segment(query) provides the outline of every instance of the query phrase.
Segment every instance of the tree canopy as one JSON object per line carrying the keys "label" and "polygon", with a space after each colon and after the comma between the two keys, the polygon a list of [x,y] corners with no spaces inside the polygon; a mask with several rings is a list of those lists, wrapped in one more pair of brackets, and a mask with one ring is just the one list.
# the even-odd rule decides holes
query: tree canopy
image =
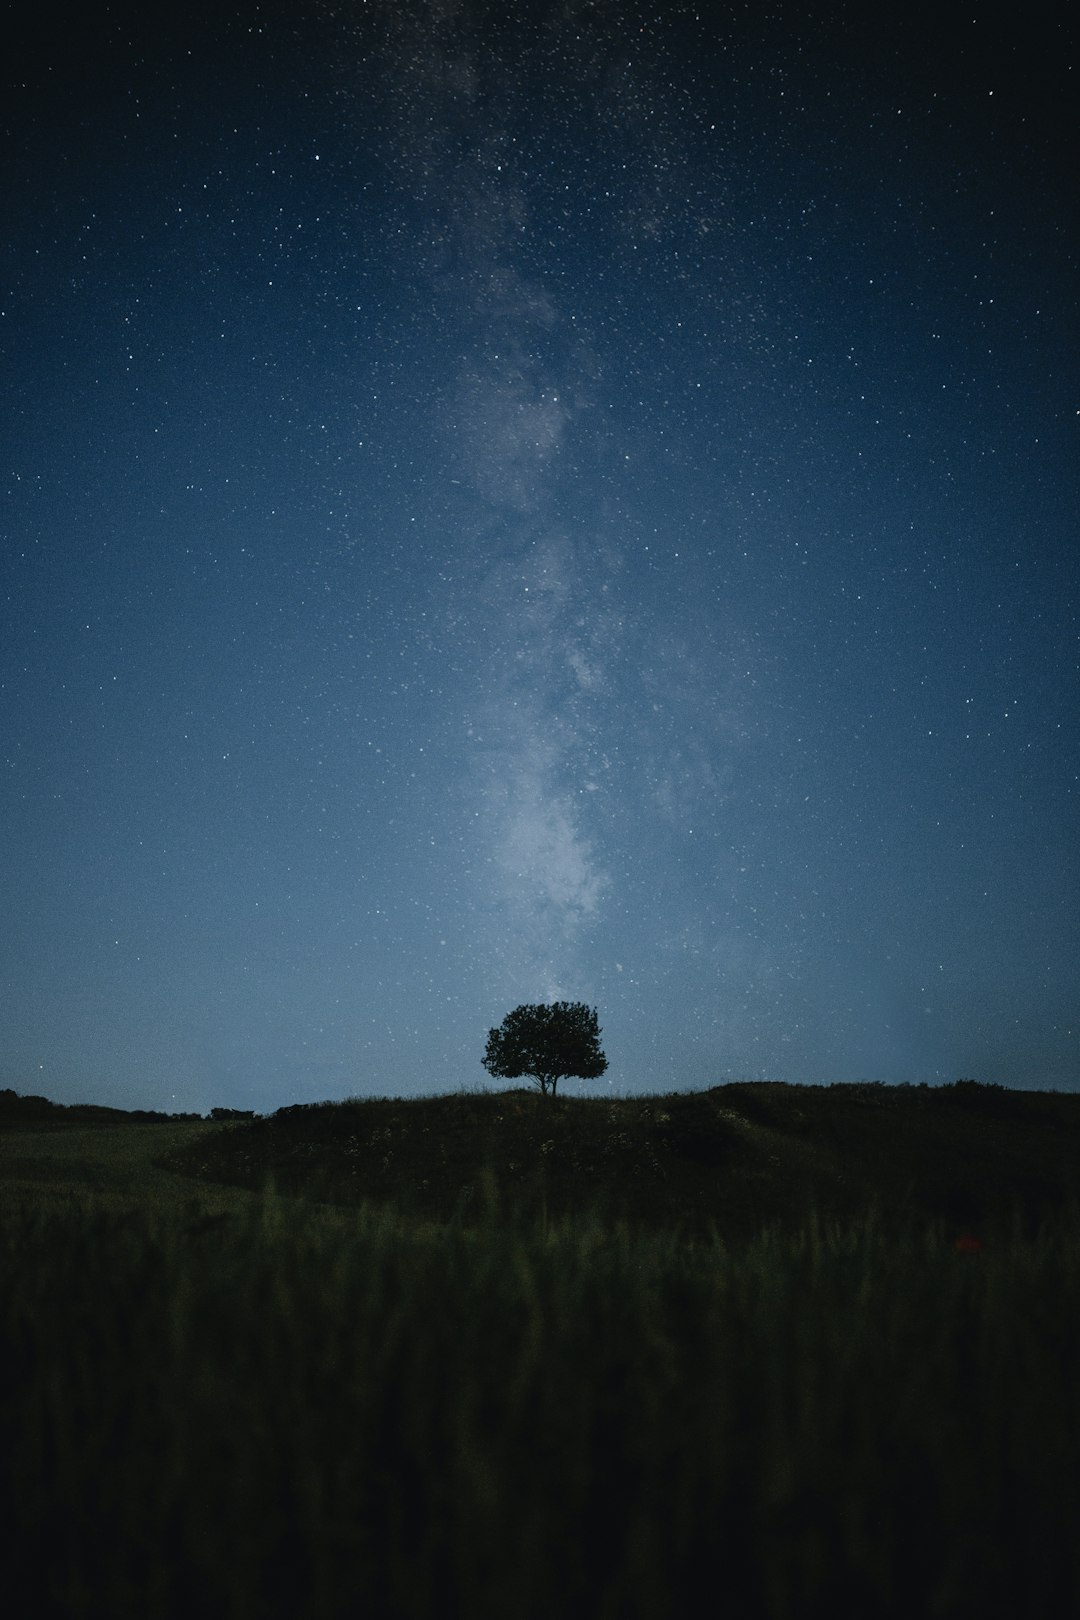
{"label": "tree canopy", "polygon": [[599,1044],[600,1031],[596,1010],[580,1002],[559,1001],[548,1004],[522,1004],[506,1015],[501,1026],[489,1031],[483,1065],[496,1078],[513,1079],[528,1075],[538,1084],[542,1093],[555,1095],[559,1078],[570,1076],[591,1079],[603,1074],[609,1064]]}

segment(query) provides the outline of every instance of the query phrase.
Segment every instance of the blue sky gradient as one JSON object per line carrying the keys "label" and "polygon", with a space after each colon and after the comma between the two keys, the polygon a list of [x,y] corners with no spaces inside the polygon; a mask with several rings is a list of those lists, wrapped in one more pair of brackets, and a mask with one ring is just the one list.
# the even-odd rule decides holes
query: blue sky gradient
{"label": "blue sky gradient", "polygon": [[871,21],[863,8],[713,8],[376,0],[370,5],[231,6],[164,18],[121,8],[62,37],[27,7],[9,74],[4,305],[6,492],[0,578],[0,1084],[65,1100],[196,1111],[481,1085],[485,1032],[518,1002],[568,997],[598,1006],[610,1068],[591,1091],[680,1090],[734,1078],[1078,1084],[1078,410],[1075,186],[1068,160],[1075,37],[1064,10],[1031,13],[1025,33],[948,6]]}

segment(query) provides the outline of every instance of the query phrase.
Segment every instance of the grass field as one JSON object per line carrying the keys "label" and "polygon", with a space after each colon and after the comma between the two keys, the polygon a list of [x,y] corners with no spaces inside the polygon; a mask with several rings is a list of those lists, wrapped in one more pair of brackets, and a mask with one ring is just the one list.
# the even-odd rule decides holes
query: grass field
{"label": "grass field", "polygon": [[[769,1188],[801,1161],[800,1197],[830,1182],[856,1117],[894,1103],[780,1090],[706,1100],[767,1134],[738,1157],[739,1127],[696,1145],[683,1131],[697,1102],[646,1098],[620,1115],[542,1112],[523,1093],[303,1111],[248,1125],[76,1123],[0,1130],[0,1340],[5,1368],[0,1426],[5,1531],[4,1587],[20,1616],[424,1617],[681,1616],[708,1607],[736,1617],[1058,1615],[1078,1610],[1080,1207],[1071,1196],[1068,1153],[1034,1170],[1036,1136],[1072,1141],[1060,1100],[908,1097],[884,1134],[924,1144],[924,1181],[897,1147],[901,1210],[843,1193],[840,1208],[782,1200],[768,1219]],[[960,1112],[1007,1183],[994,1207],[973,1151],[951,1206],[936,1168]],[[689,1187],[713,1187],[713,1204],[680,1227],[663,1197],[685,1160]],[[364,1164],[377,1150],[400,1175],[402,1198],[364,1196]],[[595,1203],[566,1195],[572,1151],[594,1172]],[[863,1122],[859,1139],[870,1164],[877,1131]],[[638,1203],[615,1196],[625,1181],[646,1188]],[[333,1152],[335,1117],[353,1151]],[[330,1203],[335,1165],[350,1184]]]}

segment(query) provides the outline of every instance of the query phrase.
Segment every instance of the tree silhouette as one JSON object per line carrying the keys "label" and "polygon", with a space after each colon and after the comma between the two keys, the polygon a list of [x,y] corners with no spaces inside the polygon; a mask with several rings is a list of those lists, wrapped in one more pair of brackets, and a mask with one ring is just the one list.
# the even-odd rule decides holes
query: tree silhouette
{"label": "tree silhouette", "polygon": [[495,1078],[512,1079],[527,1075],[537,1082],[543,1095],[547,1094],[549,1085],[554,1098],[559,1078],[570,1076],[591,1079],[603,1074],[609,1064],[599,1044],[600,1031],[596,1011],[583,1003],[561,1001],[549,1004],[522,1004],[506,1015],[500,1027],[489,1031],[483,1065]]}

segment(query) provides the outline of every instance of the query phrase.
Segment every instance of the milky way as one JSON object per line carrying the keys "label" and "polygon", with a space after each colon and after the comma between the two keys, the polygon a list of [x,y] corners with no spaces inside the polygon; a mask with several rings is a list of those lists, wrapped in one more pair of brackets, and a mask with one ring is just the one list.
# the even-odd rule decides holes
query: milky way
{"label": "milky way", "polygon": [[118,12],[59,41],[28,7],[10,69],[4,320],[8,430],[0,653],[3,753],[0,1083],[58,1098],[197,1110],[481,1085],[485,1032],[519,1001],[570,998],[598,1006],[609,1071],[580,1090],[671,1090],[740,1077],[1077,1085],[1077,236],[1068,149],[1073,34],[1062,16],[1011,37],[1004,24],[946,9],[882,20],[705,8],[376,0],[376,4],[198,9],[172,19]]}

